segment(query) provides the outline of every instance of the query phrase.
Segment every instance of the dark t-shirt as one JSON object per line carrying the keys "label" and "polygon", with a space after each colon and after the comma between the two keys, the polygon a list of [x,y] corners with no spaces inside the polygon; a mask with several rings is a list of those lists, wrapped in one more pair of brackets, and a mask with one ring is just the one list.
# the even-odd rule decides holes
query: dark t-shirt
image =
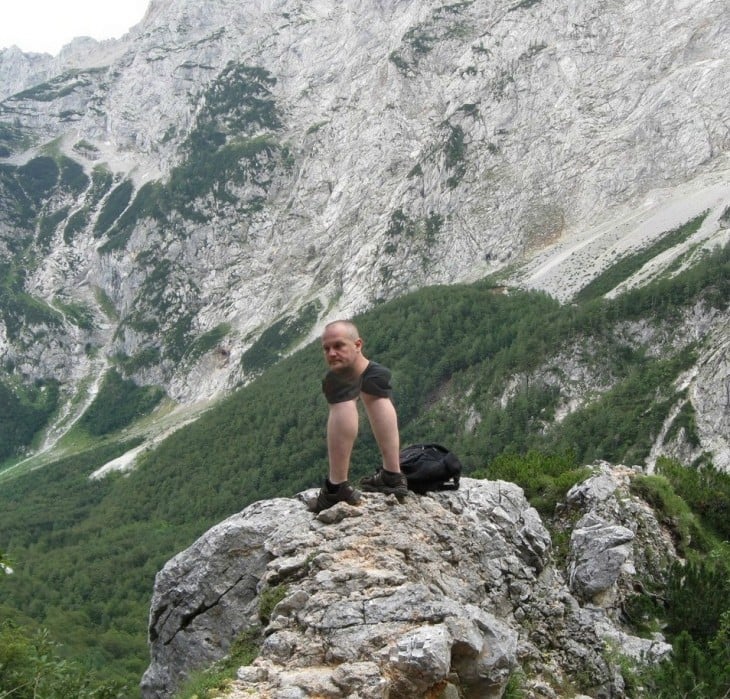
{"label": "dark t-shirt", "polygon": [[392,397],[391,376],[391,371],[382,365],[371,361],[363,373],[359,376],[342,372],[328,371],[322,382],[322,387],[328,403],[332,404],[356,399],[361,392],[380,397]]}

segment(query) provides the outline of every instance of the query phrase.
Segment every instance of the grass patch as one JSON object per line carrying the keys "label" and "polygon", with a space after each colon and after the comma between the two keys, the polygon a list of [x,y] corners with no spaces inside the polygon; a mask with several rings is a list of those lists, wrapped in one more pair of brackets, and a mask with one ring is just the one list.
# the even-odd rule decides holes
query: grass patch
{"label": "grass patch", "polygon": [[239,667],[249,665],[258,656],[259,646],[258,637],[253,631],[243,634],[233,642],[226,657],[205,670],[194,672],[178,692],[174,695],[174,699],[212,699],[219,696],[229,688]]}
{"label": "grass patch", "polygon": [[259,596],[259,618],[264,627],[270,622],[273,611],[277,604],[284,599],[287,593],[287,588],[284,584],[273,587],[264,589]]}

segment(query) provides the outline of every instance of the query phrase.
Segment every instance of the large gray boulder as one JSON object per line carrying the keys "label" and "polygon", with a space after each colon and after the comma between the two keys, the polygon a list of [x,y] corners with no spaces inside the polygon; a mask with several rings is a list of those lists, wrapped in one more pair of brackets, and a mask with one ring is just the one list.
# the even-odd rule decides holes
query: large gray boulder
{"label": "large gray boulder", "polygon": [[567,566],[567,574],[571,591],[582,603],[600,606],[617,621],[628,596],[635,593],[634,587],[649,579],[662,584],[676,555],[670,534],[663,530],[650,506],[630,494],[630,480],[641,470],[610,466],[606,461],[594,464],[595,474],[570,490],[566,495],[565,512],[572,512],[575,523],[572,528]]}
{"label": "large gray boulder", "polygon": [[599,606],[584,610],[552,562],[550,535],[518,486],[503,481],[481,481],[465,478],[459,490],[422,496],[410,495],[401,503],[391,496],[368,494],[359,508],[342,503],[315,516],[305,506],[313,490],[294,498],[261,501],[219,524],[166,564],[157,576],[150,616],[151,663],[141,683],[144,699],[168,698],[192,670],[203,668],[225,655],[233,640],[243,632],[262,627],[263,639],[258,656],[250,666],[241,668],[229,696],[285,699],[316,696],[364,698],[454,696],[485,699],[501,697],[512,672],[529,664],[536,677],[582,673],[590,679],[596,697],[623,697],[619,673],[604,657],[605,638],[631,640]]}
{"label": "large gray boulder", "polygon": [[610,523],[590,512],[578,521],[571,537],[571,548],[574,558],[570,567],[570,588],[584,600],[589,601],[611,588],[617,581],[624,567],[631,556],[634,533],[626,527]]}

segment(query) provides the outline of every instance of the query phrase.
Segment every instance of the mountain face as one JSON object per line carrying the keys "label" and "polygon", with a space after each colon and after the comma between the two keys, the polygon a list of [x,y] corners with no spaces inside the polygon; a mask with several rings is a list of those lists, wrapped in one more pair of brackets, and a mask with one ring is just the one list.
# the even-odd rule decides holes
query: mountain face
{"label": "mountain face", "polygon": [[[143,21],[117,42],[74,41],[57,57],[0,52],[0,262],[2,269],[0,308],[0,390],[36,407],[38,430],[54,414],[47,444],[68,429],[96,395],[110,369],[140,384],[161,386],[173,400],[186,405],[208,400],[237,386],[316,333],[326,318],[350,315],[418,287],[496,276],[506,284],[542,289],[565,302],[617,260],[704,213],[703,223],[692,236],[652,259],[624,284],[638,284],[681,267],[704,249],[727,242],[730,204],[730,69],[730,7],[720,0],[646,3],[560,0],[416,2],[171,0],[153,0]],[[708,338],[688,382],[704,429],[702,446],[727,456],[728,314],[702,315],[685,318],[682,335]]]}

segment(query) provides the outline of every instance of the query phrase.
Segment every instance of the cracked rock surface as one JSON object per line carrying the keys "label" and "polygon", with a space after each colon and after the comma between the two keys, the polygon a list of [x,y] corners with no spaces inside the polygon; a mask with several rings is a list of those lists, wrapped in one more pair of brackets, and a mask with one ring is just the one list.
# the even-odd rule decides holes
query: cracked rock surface
{"label": "cracked rock surface", "polygon": [[[465,697],[500,697],[512,673],[523,666],[552,677],[583,671],[596,687],[596,696],[623,697],[621,677],[603,656],[606,639],[617,639],[657,658],[668,652],[667,644],[641,641],[620,629],[613,609],[575,598],[553,558],[551,538],[539,516],[515,484],[465,478],[459,491],[408,496],[401,504],[392,496],[368,493],[360,507],[341,503],[315,516],[306,507],[311,490],[297,496],[257,502],[211,529],[190,547],[169,561],[157,577],[150,616],[151,663],[141,683],[144,699],[170,697],[186,676],[224,656],[234,639],[247,630],[264,627],[259,655],[250,666],[240,668],[229,696],[280,699],[302,697],[426,697],[460,690]],[[621,527],[620,515],[602,509],[605,526]],[[583,575],[589,580],[591,546],[582,548]],[[587,518],[596,504],[588,497],[577,504]],[[595,560],[599,576],[605,563],[599,554]],[[656,525],[656,545],[666,546]],[[617,479],[608,491],[626,488]],[[582,537],[591,538],[591,528],[583,526]],[[628,556],[633,538],[625,537]],[[267,610],[267,599],[280,600]],[[619,582],[605,579],[606,587]]]}

